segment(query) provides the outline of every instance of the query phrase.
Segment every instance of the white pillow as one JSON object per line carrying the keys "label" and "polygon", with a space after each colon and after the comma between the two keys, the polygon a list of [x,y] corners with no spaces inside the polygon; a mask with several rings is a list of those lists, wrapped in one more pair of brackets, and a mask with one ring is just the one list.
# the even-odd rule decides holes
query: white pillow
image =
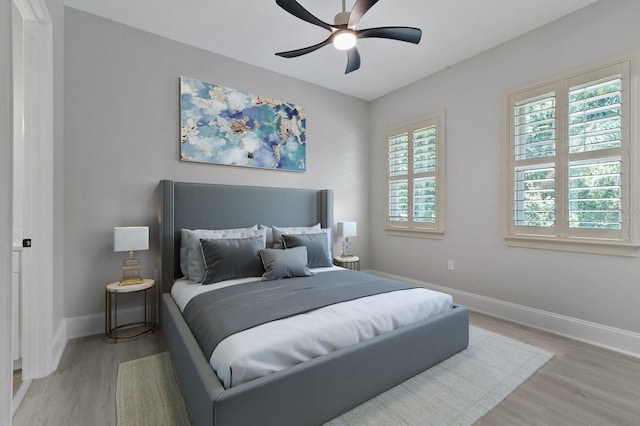
{"label": "white pillow", "polygon": [[273,248],[273,242],[274,244],[273,237],[273,231],[271,227],[268,227],[264,225],[260,224],[257,229],[265,229],[266,231],[266,248]]}

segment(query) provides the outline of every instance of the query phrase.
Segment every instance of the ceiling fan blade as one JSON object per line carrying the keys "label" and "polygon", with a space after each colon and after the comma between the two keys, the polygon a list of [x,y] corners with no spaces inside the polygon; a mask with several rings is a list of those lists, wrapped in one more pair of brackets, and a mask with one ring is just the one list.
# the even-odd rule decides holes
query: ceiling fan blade
{"label": "ceiling fan blade", "polygon": [[350,13],[348,24],[348,28],[354,29],[364,14],[379,1],[377,0],[357,0],[352,9]]}
{"label": "ceiling fan blade", "polygon": [[356,47],[350,48],[352,49],[347,50],[348,57],[348,61],[347,66],[345,71],[345,75],[360,68],[360,56],[358,51]]}
{"label": "ceiling fan blade", "polygon": [[319,49],[332,42],[332,35],[330,37],[323,41],[317,44],[303,48],[289,51],[281,52],[276,53],[276,55],[281,57],[288,58],[292,58],[304,55],[312,52]]}
{"label": "ceiling fan blade", "polygon": [[420,29],[411,27],[379,27],[375,28],[370,28],[356,31],[357,37],[360,38],[382,38],[403,41],[417,44],[421,41],[422,32]]}
{"label": "ceiling fan blade", "polygon": [[276,0],[276,4],[277,4],[286,11],[300,19],[310,23],[326,29],[332,32],[332,26],[325,22],[317,18],[308,11],[295,0]]}

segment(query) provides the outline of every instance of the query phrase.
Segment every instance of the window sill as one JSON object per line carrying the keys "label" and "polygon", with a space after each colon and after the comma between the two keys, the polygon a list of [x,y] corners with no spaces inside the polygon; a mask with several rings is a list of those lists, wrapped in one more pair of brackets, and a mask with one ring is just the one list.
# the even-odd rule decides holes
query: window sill
{"label": "window sill", "polygon": [[443,239],[444,231],[428,230],[414,230],[391,228],[385,228],[386,234],[392,236],[408,237],[417,238],[436,239],[440,240]]}
{"label": "window sill", "polygon": [[636,257],[639,245],[629,242],[620,242],[608,240],[564,239],[553,239],[539,236],[507,235],[505,238],[509,246],[516,247],[540,249],[563,251],[619,256]]}

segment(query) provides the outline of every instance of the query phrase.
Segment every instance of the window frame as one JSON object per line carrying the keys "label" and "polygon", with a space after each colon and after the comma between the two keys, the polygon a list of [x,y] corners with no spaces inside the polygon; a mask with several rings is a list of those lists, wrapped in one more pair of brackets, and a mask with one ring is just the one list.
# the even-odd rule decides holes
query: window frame
{"label": "window frame", "polygon": [[[504,160],[503,162],[504,237],[510,246],[627,256],[635,256],[640,243],[638,222],[640,214],[638,169],[640,145],[638,129],[638,115],[640,111],[638,84],[639,79],[638,68],[640,52],[634,53],[511,90],[505,93]],[[568,116],[568,99],[570,89],[608,78],[618,74],[621,76],[622,87],[621,92],[621,147],[581,153],[569,153]],[[616,230],[569,228],[569,166],[580,160],[601,161],[609,156],[619,157],[621,165],[620,179],[621,195],[620,199],[621,229]],[[555,155],[528,160],[516,160],[515,131],[515,107],[519,101],[530,100],[551,93],[555,96],[556,119]],[[555,168],[555,227],[516,226],[515,174],[517,167],[551,163]]]}
{"label": "window frame", "polygon": [[[401,124],[388,127],[385,133],[385,173],[386,177],[385,200],[385,231],[388,235],[438,239],[442,239],[445,229],[445,195],[446,191],[445,180],[445,125],[446,115],[444,110],[442,110],[415,120]],[[408,221],[403,223],[390,220],[390,185],[398,177],[392,178],[390,174],[389,140],[393,137],[404,133],[410,134],[408,152],[408,172],[406,176],[408,183]],[[413,167],[412,133],[417,130],[435,126],[436,136],[436,148],[435,171],[414,176]],[[435,221],[431,223],[413,221],[413,202],[412,198],[413,186],[413,180],[423,177],[435,177]]]}

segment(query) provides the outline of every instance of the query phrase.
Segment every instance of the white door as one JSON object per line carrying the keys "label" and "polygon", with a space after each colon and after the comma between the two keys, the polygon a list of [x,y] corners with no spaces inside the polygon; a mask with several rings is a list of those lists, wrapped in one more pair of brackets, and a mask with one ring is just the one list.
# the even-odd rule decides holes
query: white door
{"label": "white door", "polygon": [[20,319],[20,251],[23,229],[24,186],[23,182],[24,160],[24,139],[23,134],[24,112],[24,73],[23,36],[22,17],[14,2],[12,4],[12,50],[13,82],[12,86],[13,92],[13,200],[12,205],[13,215],[12,219],[13,225],[12,281],[13,354],[14,368],[18,368],[21,356]]}
{"label": "white door", "polygon": [[23,302],[20,308],[21,353],[23,376],[25,380],[46,376],[54,370],[53,349],[53,197],[53,31],[46,0],[12,0],[18,12],[17,20],[21,21],[22,49],[17,49],[18,61],[18,76],[14,90],[18,90],[17,102],[18,118],[14,128],[14,150],[18,152],[14,158],[14,192],[18,192],[14,200],[14,240],[21,245],[24,238],[30,238],[34,245],[21,251],[20,267],[20,298]]}

